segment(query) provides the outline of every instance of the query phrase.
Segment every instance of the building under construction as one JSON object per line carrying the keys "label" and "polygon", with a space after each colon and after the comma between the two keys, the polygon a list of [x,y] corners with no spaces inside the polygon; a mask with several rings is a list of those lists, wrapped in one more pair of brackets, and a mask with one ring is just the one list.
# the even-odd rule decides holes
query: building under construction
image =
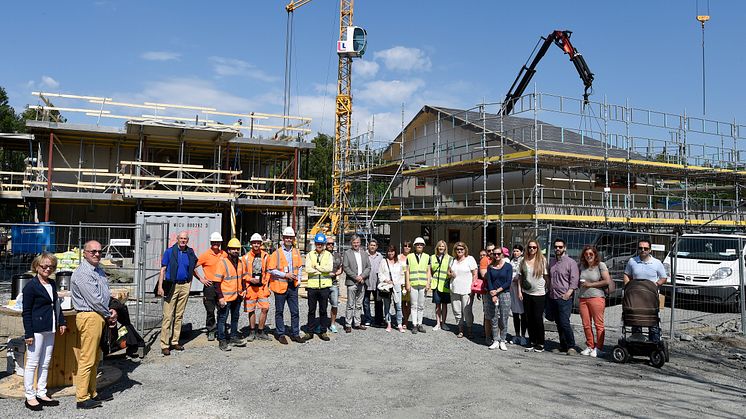
{"label": "building under construction", "polygon": [[[226,224],[225,231],[233,230],[243,240],[255,232],[267,233],[270,238],[278,238],[282,227],[293,224],[300,232],[305,231],[306,212],[314,205],[308,188],[313,181],[301,178],[304,158],[314,145],[304,139],[309,130],[310,119],[258,113],[237,114],[206,107],[151,103],[138,104],[118,102],[111,98],[43,93],[33,93],[40,97],[40,105],[30,107],[37,110],[38,120],[27,120],[27,135],[2,135],[0,147],[24,153],[26,167],[19,171],[3,171],[0,186],[0,199],[16,201],[30,210],[30,221],[49,221],[64,224],[93,223],[133,223],[136,211],[221,212]],[[70,122],[60,118],[59,113],[75,120]]]}
{"label": "building under construction", "polygon": [[425,105],[393,141],[382,147],[371,141],[361,143],[345,175],[348,180],[366,179],[376,187],[354,188],[348,217],[359,232],[390,234],[394,244],[422,235],[431,247],[440,238],[452,243],[461,240],[475,245],[487,242],[510,243],[538,235],[544,226],[555,225],[647,231],[681,229],[742,230],[746,225],[742,204],[746,165],[740,157],[746,145],[746,125],[642,109],[627,103],[623,105],[582,100],[537,92],[519,97],[510,116],[500,115],[501,104],[484,104],[465,110]]}

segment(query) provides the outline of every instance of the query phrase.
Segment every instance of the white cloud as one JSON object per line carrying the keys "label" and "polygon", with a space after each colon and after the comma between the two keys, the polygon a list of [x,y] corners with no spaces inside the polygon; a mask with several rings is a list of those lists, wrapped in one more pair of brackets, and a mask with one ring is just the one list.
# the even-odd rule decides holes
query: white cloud
{"label": "white cloud", "polygon": [[41,77],[41,83],[40,83],[42,87],[46,87],[54,89],[58,88],[60,83],[50,76],[44,75]]}
{"label": "white cloud", "polygon": [[228,76],[242,76],[266,82],[273,82],[278,80],[278,78],[265,73],[254,65],[242,60],[237,59],[213,56],[208,58],[210,61],[216,74],[221,77]]}
{"label": "white cloud", "polygon": [[384,81],[380,80],[369,82],[356,94],[356,98],[367,101],[373,104],[395,106],[405,102],[417,91],[425,85],[424,81],[419,79],[404,81],[398,80]]}
{"label": "white cloud", "polygon": [[407,71],[429,71],[432,65],[429,57],[421,50],[417,48],[410,48],[401,46],[397,46],[386,50],[379,51],[374,54],[374,58],[383,60],[385,67],[390,70]]}
{"label": "white cloud", "polygon": [[[227,112],[243,113],[256,112],[264,112],[256,101],[238,96],[217,87],[210,81],[196,78],[186,77],[147,82],[144,89],[140,92],[134,94],[130,93],[116,93],[112,96],[118,101],[138,103],[147,102],[169,103],[181,105],[211,107]],[[175,109],[168,109],[169,115],[181,116],[185,112]],[[129,110],[126,114],[131,115],[133,110]],[[192,114],[196,111],[185,111]],[[143,109],[143,113],[149,112]]]}
{"label": "white cloud", "polygon": [[149,51],[142,54],[141,57],[142,59],[152,61],[162,61],[179,60],[182,54],[168,51]]}
{"label": "white cloud", "polygon": [[370,78],[374,77],[377,73],[380,67],[378,63],[374,61],[370,60],[358,60],[353,62],[353,74],[354,74],[363,78]]}

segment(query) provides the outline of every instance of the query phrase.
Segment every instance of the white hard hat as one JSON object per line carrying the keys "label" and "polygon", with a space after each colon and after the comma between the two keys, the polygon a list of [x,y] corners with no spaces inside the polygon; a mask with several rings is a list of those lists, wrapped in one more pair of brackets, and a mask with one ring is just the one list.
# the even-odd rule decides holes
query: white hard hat
{"label": "white hard hat", "polygon": [[257,233],[255,233],[251,236],[250,241],[250,242],[254,242],[257,241],[262,242],[263,240],[261,235]]}
{"label": "white hard hat", "polygon": [[210,236],[210,242],[221,242],[224,240],[219,232],[213,232]]}
{"label": "white hard hat", "polygon": [[422,237],[418,237],[414,240],[413,244],[415,245],[420,244],[425,245],[425,242],[423,238]]}
{"label": "white hard hat", "polygon": [[291,227],[286,227],[283,231],[282,235],[284,236],[295,237],[295,233],[293,228]]}

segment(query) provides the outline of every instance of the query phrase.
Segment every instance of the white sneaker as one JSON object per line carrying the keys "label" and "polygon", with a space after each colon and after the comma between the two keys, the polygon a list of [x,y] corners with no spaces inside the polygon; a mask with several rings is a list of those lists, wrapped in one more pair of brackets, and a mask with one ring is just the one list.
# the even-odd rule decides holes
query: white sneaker
{"label": "white sneaker", "polygon": [[581,354],[581,355],[586,356],[590,356],[592,352],[595,352],[595,349],[592,349],[587,347],[587,348],[582,351]]}
{"label": "white sneaker", "polygon": [[434,326],[432,329],[433,331],[437,331],[441,329],[440,328],[438,325]]}
{"label": "white sneaker", "polygon": [[500,341],[502,342],[499,342],[499,349],[503,351],[507,351],[507,346],[505,342],[504,341]]}
{"label": "white sneaker", "polygon": [[501,342],[495,341],[488,347],[488,349],[493,350],[499,348]]}
{"label": "white sneaker", "polygon": [[598,356],[598,352],[600,352],[595,348],[591,351],[590,352],[590,357],[596,358]]}

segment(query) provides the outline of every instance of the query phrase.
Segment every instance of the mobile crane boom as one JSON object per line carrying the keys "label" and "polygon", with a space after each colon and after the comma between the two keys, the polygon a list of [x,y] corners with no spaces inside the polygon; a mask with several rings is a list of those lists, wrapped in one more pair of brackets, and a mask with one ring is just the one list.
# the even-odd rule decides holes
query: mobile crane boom
{"label": "mobile crane boom", "polygon": [[563,30],[555,30],[546,37],[541,37],[544,41],[534,56],[532,61],[530,56],[531,63],[522,67],[505,98],[500,114],[507,116],[513,110],[515,103],[522,95],[536,72],[536,68],[539,62],[545,55],[552,43],[555,44],[568,54],[584,84],[585,88],[583,96],[584,100],[584,104],[588,102],[589,91],[592,87],[594,75],[590,70],[582,55],[573,46],[570,41],[571,31]]}

